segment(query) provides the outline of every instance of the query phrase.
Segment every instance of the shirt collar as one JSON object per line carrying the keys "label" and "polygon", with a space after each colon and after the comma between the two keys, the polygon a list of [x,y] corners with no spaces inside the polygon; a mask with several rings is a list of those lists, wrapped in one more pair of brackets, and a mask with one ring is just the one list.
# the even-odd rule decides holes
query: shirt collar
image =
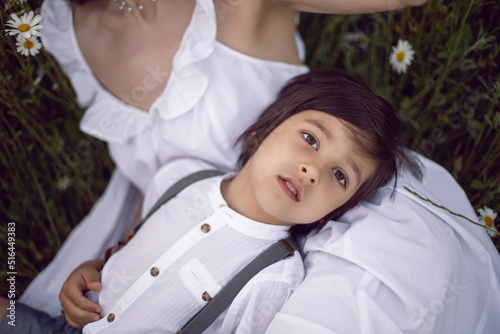
{"label": "shirt collar", "polygon": [[222,181],[232,178],[238,173],[232,172],[218,178],[217,182],[214,182],[214,189],[211,191],[210,204],[216,215],[218,214],[223,221],[232,228],[239,232],[256,238],[268,240],[279,240],[289,236],[289,230],[290,226],[275,225],[259,222],[244,216],[238,213],[229,207],[227,203],[224,199],[221,192],[221,185]]}

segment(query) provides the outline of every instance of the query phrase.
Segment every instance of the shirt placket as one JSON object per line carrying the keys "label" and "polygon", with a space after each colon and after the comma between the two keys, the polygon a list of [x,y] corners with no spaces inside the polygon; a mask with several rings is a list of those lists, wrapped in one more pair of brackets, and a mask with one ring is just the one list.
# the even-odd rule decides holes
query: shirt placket
{"label": "shirt placket", "polygon": [[189,250],[199,242],[215,233],[220,228],[226,224],[217,220],[212,216],[195,226],[154,262],[149,265],[147,269],[118,300],[108,313],[104,315],[102,319],[86,326],[85,333],[98,333],[107,329],[112,325],[116,323],[127,309],[157,281],[159,280],[164,273],[168,271],[169,267],[173,264]]}

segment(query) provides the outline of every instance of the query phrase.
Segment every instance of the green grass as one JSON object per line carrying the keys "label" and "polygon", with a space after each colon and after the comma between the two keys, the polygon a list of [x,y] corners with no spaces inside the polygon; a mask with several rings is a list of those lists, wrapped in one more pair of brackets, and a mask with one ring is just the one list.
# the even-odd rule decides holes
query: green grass
{"label": "green grass", "polygon": [[[390,100],[397,108],[406,127],[404,139],[408,146],[446,167],[464,188],[475,208],[488,207],[500,212],[500,121],[499,42],[500,28],[495,16],[500,10],[498,1],[459,1],[454,2],[431,1],[423,7],[366,15],[303,15],[300,26],[308,51],[306,62],[313,69],[336,67],[346,68],[362,77],[375,91]],[[16,222],[16,289],[20,294],[37,273],[47,265],[71,230],[89,210],[103,191],[113,168],[105,144],[80,132],[77,125],[83,111],[77,106],[72,88],[56,62],[44,51],[34,57],[25,57],[17,53],[14,39],[4,35],[2,26],[0,37],[0,134],[2,149],[0,157],[0,190],[1,194],[0,229],[1,281],[5,280],[7,269],[7,222]],[[406,74],[399,75],[391,69],[387,58],[399,39],[408,40],[415,51],[415,57]],[[26,10],[39,8],[40,1],[30,1],[5,9],[2,4],[0,19],[3,26],[11,12],[22,7]],[[70,180],[67,190],[58,190],[60,180]],[[495,246],[500,250],[500,237],[494,237]],[[4,283],[0,295],[6,295]]]}

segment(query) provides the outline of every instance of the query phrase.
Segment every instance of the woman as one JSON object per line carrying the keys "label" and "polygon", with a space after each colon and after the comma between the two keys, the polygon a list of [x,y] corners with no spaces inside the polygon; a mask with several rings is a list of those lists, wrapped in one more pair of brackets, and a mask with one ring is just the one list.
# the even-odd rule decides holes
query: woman
{"label": "woman", "polygon": [[[238,136],[272,100],[280,87],[290,78],[307,71],[301,60],[301,42],[296,38],[295,21],[297,11],[329,13],[357,13],[394,9],[408,4],[405,0],[388,2],[384,0],[340,2],[331,1],[199,0],[83,1],[71,4],[64,0],[46,0],[42,9],[44,27],[42,41],[46,49],[54,55],[65,70],[76,91],[79,103],[88,108],[81,122],[81,130],[107,142],[111,156],[117,167],[104,194],[89,214],[68,238],[55,259],[29,286],[20,301],[54,315],[61,310],[57,296],[64,281],[77,264],[100,256],[105,248],[121,239],[133,223],[128,218],[137,211],[143,193],[152,176],[159,167],[174,158],[194,156],[226,169],[234,166],[238,149],[231,146]],[[412,5],[422,4],[426,0],[417,0]],[[93,245],[94,251],[89,251],[89,244]]]}

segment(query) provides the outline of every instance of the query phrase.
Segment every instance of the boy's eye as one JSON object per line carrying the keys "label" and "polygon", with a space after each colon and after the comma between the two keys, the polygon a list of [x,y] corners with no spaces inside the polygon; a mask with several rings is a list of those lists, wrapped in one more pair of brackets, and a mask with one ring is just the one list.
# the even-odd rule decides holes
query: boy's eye
{"label": "boy's eye", "polygon": [[304,139],[312,148],[316,150],[318,149],[318,145],[317,140],[314,136],[308,133],[304,132],[302,134]]}
{"label": "boy's eye", "polygon": [[334,168],[333,167],[332,171],[334,175],[340,184],[344,186],[345,188],[346,184],[346,179],[345,175],[341,170]]}

